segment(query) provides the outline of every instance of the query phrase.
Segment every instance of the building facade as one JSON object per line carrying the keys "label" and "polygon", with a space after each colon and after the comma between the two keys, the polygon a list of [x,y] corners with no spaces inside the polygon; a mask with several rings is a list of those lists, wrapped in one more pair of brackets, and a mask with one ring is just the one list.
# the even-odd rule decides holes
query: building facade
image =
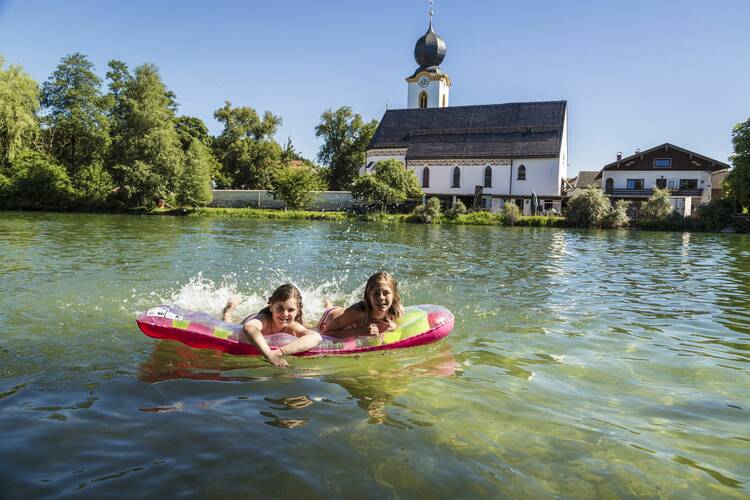
{"label": "building facade", "polygon": [[366,161],[359,174],[369,173],[377,161],[394,157],[415,173],[426,195],[438,197],[450,206],[460,199],[467,205],[498,211],[507,202],[517,203],[524,214],[532,213],[531,201],[534,194],[538,201],[538,210],[561,210],[562,183],[567,173],[567,101],[551,101],[450,107],[448,99],[451,81],[440,67],[446,53],[446,44],[434,31],[431,19],[429,29],[416,43],[414,54],[418,67],[407,79],[407,109],[387,110],[366,150]]}
{"label": "building facade", "polygon": [[719,186],[714,186],[714,179],[720,179],[716,174],[728,169],[730,165],[669,143],[642,151],[636,151],[633,155],[623,158],[619,153],[616,161],[604,166],[597,177],[601,180],[604,193],[611,197],[612,201],[623,199],[633,202],[635,216],[640,204],[651,196],[654,188],[666,189],[670,191],[673,206],[678,213],[687,216],[692,214],[699,205],[709,202]]}

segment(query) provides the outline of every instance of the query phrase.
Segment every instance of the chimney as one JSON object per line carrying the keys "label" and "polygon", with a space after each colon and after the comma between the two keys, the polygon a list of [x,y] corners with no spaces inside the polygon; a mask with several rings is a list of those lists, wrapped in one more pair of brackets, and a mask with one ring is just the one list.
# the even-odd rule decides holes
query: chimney
{"label": "chimney", "polygon": [[639,153],[640,155],[640,149],[636,149],[634,154],[638,155]]}
{"label": "chimney", "polygon": [[622,158],[622,152],[618,152],[617,155],[617,161],[620,161]]}

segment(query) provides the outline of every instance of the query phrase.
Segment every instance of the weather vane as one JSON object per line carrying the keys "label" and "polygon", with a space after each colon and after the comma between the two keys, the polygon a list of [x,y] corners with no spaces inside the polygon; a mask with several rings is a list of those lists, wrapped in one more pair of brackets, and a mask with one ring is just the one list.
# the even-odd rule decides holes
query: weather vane
{"label": "weather vane", "polygon": [[429,12],[430,20],[430,22],[433,15],[433,8],[434,0],[429,0],[430,8]]}

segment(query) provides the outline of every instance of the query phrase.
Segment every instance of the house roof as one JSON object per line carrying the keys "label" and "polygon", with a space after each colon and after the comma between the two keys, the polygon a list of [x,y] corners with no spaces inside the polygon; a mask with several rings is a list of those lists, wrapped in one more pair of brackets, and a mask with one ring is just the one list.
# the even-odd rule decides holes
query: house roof
{"label": "house roof", "polygon": [[597,178],[601,178],[604,170],[610,170],[617,169],[619,166],[661,149],[673,149],[681,152],[701,159],[712,164],[711,167],[705,170],[715,171],[730,168],[730,165],[711,158],[680,147],[669,143],[664,143],[646,150],[640,151],[632,155],[610,163],[604,166],[597,176]]}
{"label": "house roof", "polygon": [[407,148],[406,159],[544,157],[554,157],[560,154],[567,101],[536,102],[430,108],[399,109],[386,111],[367,149]]}
{"label": "house roof", "polygon": [[590,185],[594,185],[601,188],[601,181],[598,177],[599,171],[579,171],[577,176],[569,181],[575,189],[584,189]]}

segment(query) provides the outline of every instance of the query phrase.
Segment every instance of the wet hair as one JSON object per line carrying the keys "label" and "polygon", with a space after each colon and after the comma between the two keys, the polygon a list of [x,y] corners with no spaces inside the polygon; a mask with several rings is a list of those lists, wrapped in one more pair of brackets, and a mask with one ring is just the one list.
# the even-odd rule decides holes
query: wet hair
{"label": "wet hair", "polygon": [[364,291],[364,298],[362,302],[362,306],[368,322],[372,315],[372,307],[369,296],[372,289],[379,283],[384,283],[390,288],[393,293],[393,297],[391,306],[386,313],[386,317],[395,321],[403,314],[403,309],[396,279],[389,273],[385,271],[380,271],[371,275],[367,280]]}
{"label": "wet hair", "polygon": [[289,283],[285,283],[277,288],[268,299],[268,305],[261,310],[258,314],[266,315],[272,317],[270,306],[277,302],[282,302],[291,299],[295,299],[298,305],[298,310],[294,321],[298,323],[302,323],[303,311],[303,306],[301,293],[297,287]]}

